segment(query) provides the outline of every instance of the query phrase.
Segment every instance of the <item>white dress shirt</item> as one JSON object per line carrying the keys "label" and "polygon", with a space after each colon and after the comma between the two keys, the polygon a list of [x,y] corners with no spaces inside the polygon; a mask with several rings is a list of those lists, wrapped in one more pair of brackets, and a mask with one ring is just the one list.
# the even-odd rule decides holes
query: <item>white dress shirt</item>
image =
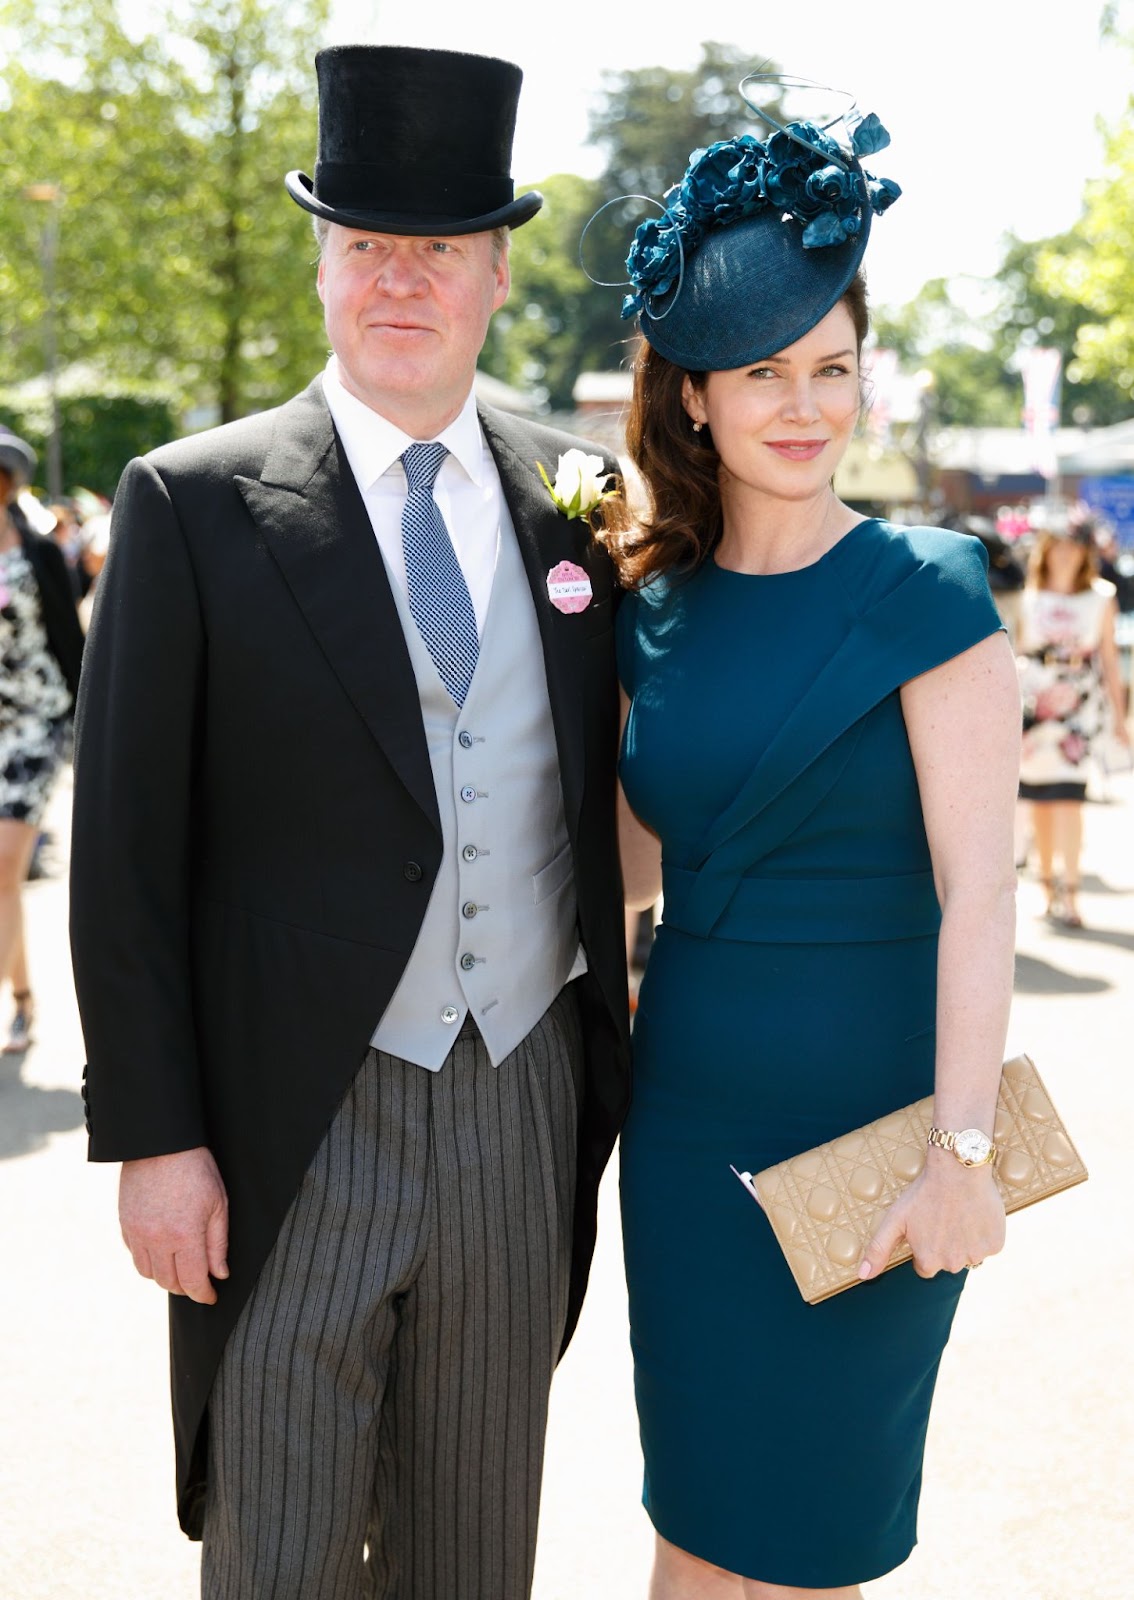
{"label": "white dress shirt", "polygon": [[[483,632],[496,563],[503,508],[502,492],[496,467],[479,422],[472,390],[458,416],[436,438],[449,452],[438,473],[433,491],[469,590],[479,632]],[[400,456],[417,441],[350,393],[341,383],[336,358],[332,355],[322,376],[324,397],[365,505],[391,579],[407,592],[401,521],[408,484]]]}

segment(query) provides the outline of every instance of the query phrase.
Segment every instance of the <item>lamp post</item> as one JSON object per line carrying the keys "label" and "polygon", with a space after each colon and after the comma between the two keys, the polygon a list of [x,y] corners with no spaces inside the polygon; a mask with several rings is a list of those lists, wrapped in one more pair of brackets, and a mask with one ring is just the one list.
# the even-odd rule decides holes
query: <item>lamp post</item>
{"label": "lamp post", "polygon": [[50,500],[58,499],[62,492],[61,428],[57,388],[57,367],[55,273],[59,226],[59,209],[62,199],[62,192],[58,185],[48,182],[40,182],[24,187],[24,199],[47,206],[41,238],[41,260],[45,301],[43,336],[45,375],[47,379],[51,422],[46,461],[47,490]]}

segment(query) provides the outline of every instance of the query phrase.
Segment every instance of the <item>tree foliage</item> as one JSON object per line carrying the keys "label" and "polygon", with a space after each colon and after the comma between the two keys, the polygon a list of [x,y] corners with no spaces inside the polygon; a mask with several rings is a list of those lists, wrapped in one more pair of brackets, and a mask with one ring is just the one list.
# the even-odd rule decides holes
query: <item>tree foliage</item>
{"label": "tree foliage", "polygon": [[682,177],[692,150],[747,131],[764,138],[770,130],[753,116],[739,93],[738,83],[753,70],[775,71],[775,66],[725,43],[702,43],[700,59],[690,70],[677,71],[661,66],[603,73],[603,90],[591,115],[589,138],[605,155],[603,182],[608,197],[636,193],[657,198]]}
{"label": "tree foliage", "polygon": [[626,323],[610,322],[609,293],[593,287],[579,263],[579,239],[588,220],[603,200],[599,182],[561,173],[539,184],[546,201],[542,212],[512,235],[510,255],[512,286],[508,302],[492,321],[481,365],[495,375],[538,394],[554,410],[569,410],[574,380],[581,370],[618,367],[628,330]]}
{"label": "tree foliage", "polygon": [[141,40],[127,35],[113,0],[5,0],[0,21],[21,49],[9,52],[0,151],[7,179],[0,193],[0,327],[9,357],[9,379],[44,369],[45,302],[42,251],[45,207],[26,198],[26,187],[49,180],[60,187],[55,305],[60,364],[87,362],[114,376],[164,380],[182,403],[211,404],[227,419],[294,393],[321,357],[321,317],[312,286],[313,243],[306,219],[281,190],[285,170],[309,162],[315,147],[315,107],[310,65],[313,43],[325,23],[328,1],[173,0]]}
{"label": "tree foliage", "polygon": [[879,344],[897,350],[904,367],[933,372],[936,421],[945,426],[1019,426],[1023,402],[1020,356],[1029,346],[1042,345],[1061,350],[1064,367],[1063,409],[1065,421],[1101,426],[1129,415],[1129,395],[1123,386],[1107,375],[1090,376],[1078,356],[1083,330],[1092,314],[1082,301],[1051,286],[1040,264],[1074,247],[1073,235],[1028,242],[1009,235],[1004,240],[1001,266],[993,281],[931,279],[911,302],[901,308],[881,308],[873,319]]}
{"label": "tree foliage", "polygon": [[[144,454],[174,437],[178,430],[170,403],[152,394],[98,391],[91,393],[75,392],[62,395],[59,405],[67,484],[73,488],[81,486],[108,498],[113,496],[123,464],[134,456]],[[45,462],[51,411],[42,399],[32,401],[0,392],[0,417],[38,451],[41,466]]]}
{"label": "tree foliage", "polygon": [[1041,286],[1054,297],[1072,300],[1087,311],[1074,342],[1077,364],[1086,383],[1116,385],[1125,397],[1127,415],[1134,404],[1134,96],[1121,122],[1109,131],[1106,150],[1108,168],[1104,177],[1088,185],[1083,216],[1070,235],[1041,252],[1037,269]]}

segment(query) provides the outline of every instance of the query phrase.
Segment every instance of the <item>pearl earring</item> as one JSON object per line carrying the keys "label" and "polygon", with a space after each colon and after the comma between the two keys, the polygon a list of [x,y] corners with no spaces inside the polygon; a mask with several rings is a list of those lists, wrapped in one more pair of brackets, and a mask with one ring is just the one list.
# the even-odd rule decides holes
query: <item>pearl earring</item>
{"label": "pearl earring", "polygon": [[703,423],[699,421],[694,421],[692,424],[693,431],[696,433],[700,433],[703,427]]}

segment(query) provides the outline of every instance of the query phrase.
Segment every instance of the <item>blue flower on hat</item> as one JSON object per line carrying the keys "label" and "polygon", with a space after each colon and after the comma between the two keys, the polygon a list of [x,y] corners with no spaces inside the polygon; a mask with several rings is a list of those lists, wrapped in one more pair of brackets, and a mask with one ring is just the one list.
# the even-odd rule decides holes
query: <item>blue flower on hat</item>
{"label": "blue flower on hat", "polygon": [[[649,219],[637,230],[627,262],[628,274],[640,293],[660,297],[666,294],[676,283],[681,269],[682,244],[679,239],[679,227],[667,211],[662,217]],[[624,304],[623,315],[633,314],[627,312]]]}
{"label": "blue flower on hat", "polygon": [[683,257],[695,250],[707,233],[773,206],[802,226],[801,245],[809,249],[837,245],[861,232],[864,208],[881,213],[901,195],[900,187],[889,179],[876,179],[857,165],[857,157],[887,148],[890,136],[873,112],[856,124],[850,136],[851,158],[831,135],[808,122],[793,123],[773,133],[766,145],[747,133],[692,152],[685,178],[666,193],[663,215],[640,225],[625,265],[635,292],[624,297],[622,316],[629,317],[646,309],[647,300],[662,298],[680,281]]}
{"label": "blue flower on hat", "polygon": [[707,148],[692,152],[686,177],[678,188],[678,203],[688,217],[699,223],[719,224],[736,220],[765,204],[764,183],[766,153],[763,146],[751,135],[741,135],[734,139],[715,143]]}
{"label": "blue flower on hat", "polygon": [[866,173],[866,186],[869,202],[875,213],[880,214],[891,206],[902,193],[900,186],[890,179],[876,179]]}
{"label": "blue flower on hat", "polygon": [[855,126],[852,136],[852,147],[856,156],[872,155],[888,147],[891,141],[889,134],[875,113],[870,113]]}

